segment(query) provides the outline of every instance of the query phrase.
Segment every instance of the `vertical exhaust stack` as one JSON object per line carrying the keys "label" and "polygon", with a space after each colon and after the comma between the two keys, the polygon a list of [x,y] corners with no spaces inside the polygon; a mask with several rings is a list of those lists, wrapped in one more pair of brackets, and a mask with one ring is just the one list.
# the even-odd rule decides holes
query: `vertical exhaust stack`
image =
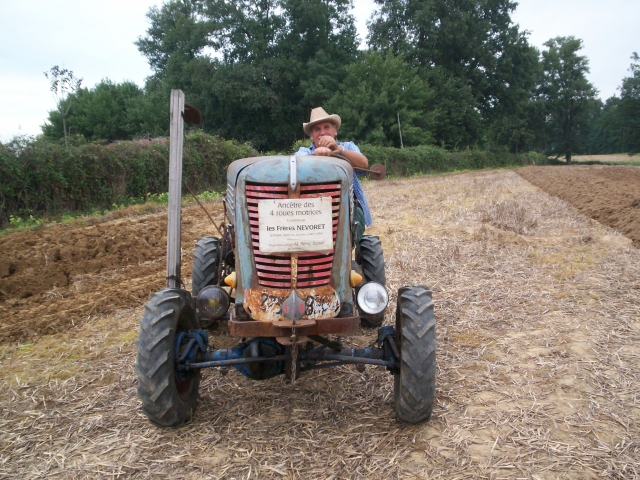
{"label": "vertical exhaust stack", "polygon": [[169,171],[168,225],[167,238],[167,269],[166,273],[167,287],[172,288],[180,288],[181,279],[181,192],[184,126],[183,112],[185,108],[184,93],[180,90],[172,90],[170,100],[170,148]]}

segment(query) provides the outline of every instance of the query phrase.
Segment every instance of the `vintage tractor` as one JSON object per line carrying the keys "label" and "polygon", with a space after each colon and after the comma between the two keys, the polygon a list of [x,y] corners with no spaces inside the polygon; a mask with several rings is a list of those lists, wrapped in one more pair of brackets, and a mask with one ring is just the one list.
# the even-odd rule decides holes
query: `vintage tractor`
{"label": "vintage tractor", "polygon": [[[179,280],[168,263],[168,286],[152,296],[140,321],[136,369],[142,409],[152,423],[164,427],[179,426],[190,419],[196,406],[202,369],[217,366],[224,375],[232,366],[250,379],[261,380],[283,374],[293,383],[302,371],[348,364],[385,366],[395,378],[395,411],[398,420],[414,423],[430,420],[435,391],[435,321],[430,288],[421,285],[399,288],[395,326],[383,326],[377,330],[377,339],[367,348],[344,348],[341,339],[365,327],[380,326],[388,302],[382,246],[377,237],[364,235],[357,245],[356,201],[352,190],[354,171],[346,159],[314,156],[271,156],[240,159],[228,166],[224,218],[219,237],[204,236],[195,243],[191,293],[179,287]],[[234,348],[216,349],[209,341],[206,327],[226,319],[230,334],[240,340]],[[170,185],[169,240],[179,228],[179,201],[172,206]],[[173,255],[168,247],[168,261],[179,267],[179,252]]]}

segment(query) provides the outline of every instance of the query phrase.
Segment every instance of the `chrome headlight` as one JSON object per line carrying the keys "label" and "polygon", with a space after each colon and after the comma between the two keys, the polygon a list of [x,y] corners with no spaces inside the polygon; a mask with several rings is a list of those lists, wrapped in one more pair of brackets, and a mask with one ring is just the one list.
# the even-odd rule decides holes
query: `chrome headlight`
{"label": "chrome headlight", "polygon": [[196,299],[196,305],[201,316],[208,319],[217,319],[223,316],[228,311],[230,303],[229,293],[220,286],[207,286],[201,290]]}
{"label": "chrome headlight", "polygon": [[382,311],[387,307],[389,299],[385,287],[375,282],[369,282],[360,288],[357,297],[357,302],[362,311],[368,314],[376,314]]}

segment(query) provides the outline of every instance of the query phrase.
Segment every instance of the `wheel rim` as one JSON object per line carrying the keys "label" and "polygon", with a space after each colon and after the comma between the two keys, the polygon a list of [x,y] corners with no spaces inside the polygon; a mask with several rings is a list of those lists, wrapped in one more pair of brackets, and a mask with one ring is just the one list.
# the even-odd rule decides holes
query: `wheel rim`
{"label": "wheel rim", "polygon": [[[174,375],[174,377],[177,393],[182,400],[187,400],[189,397],[194,384],[194,379],[195,373],[192,373],[188,379],[183,381],[179,380],[177,375]],[[188,312],[183,311],[181,314],[177,324],[174,339],[176,338],[178,333],[183,332],[187,332],[192,329],[191,320]],[[174,362],[177,361],[174,357]]]}

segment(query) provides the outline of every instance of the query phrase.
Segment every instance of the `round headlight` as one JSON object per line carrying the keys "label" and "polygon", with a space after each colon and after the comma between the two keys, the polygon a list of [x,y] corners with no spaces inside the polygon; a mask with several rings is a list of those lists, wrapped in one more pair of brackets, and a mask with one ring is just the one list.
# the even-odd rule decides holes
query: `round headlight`
{"label": "round headlight", "polygon": [[369,282],[360,288],[357,297],[358,306],[366,313],[371,314],[376,314],[384,310],[388,303],[388,294],[385,288],[380,284],[373,282]]}
{"label": "round headlight", "polygon": [[207,286],[201,290],[197,297],[196,304],[200,314],[202,317],[210,319],[217,319],[223,316],[228,311],[230,302],[229,294],[222,288],[218,286]]}

